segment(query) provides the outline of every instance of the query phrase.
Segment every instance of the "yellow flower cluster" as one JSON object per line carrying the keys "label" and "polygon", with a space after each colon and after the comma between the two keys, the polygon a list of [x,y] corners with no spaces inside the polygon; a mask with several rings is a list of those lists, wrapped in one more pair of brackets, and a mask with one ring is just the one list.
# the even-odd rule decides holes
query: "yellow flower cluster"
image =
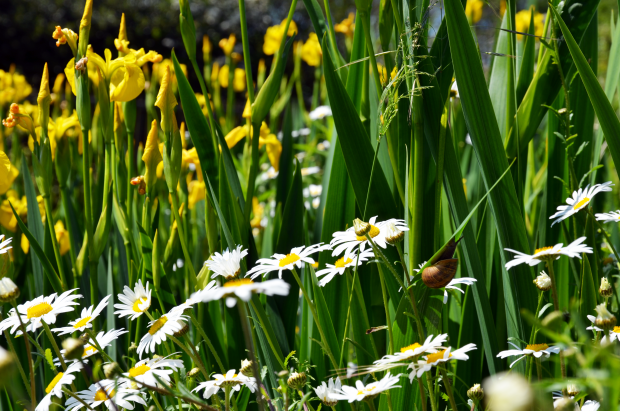
{"label": "yellow flower cluster", "polygon": [[8,104],[20,102],[32,93],[32,88],[24,76],[15,72],[15,67],[12,65],[8,72],[0,69],[0,108],[1,108]]}
{"label": "yellow flower cluster", "polygon": [[466,6],[465,12],[468,19],[471,23],[476,23],[480,21],[482,17],[484,2],[481,0],[468,0]]}
{"label": "yellow flower cluster", "polygon": [[[286,19],[281,22],[281,24],[269,27],[266,32],[264,37],[263,50],[264,55],[274,55],[279,49],[281,43],[284,36],[284,32],[286,21]],[[287,36],[292,36],[299,32],[296,23],[293,21],[291,21],[287,32]]]}
{"label": "yellow flower cluster", "polygon": [[[519,32],[527,33],[529,29],[531,17],[531,10],[522,10],[517,12],[515,16],[515,30]],[[545,16],[538,12],[534,12],[534,34],[537,36],[543,36],[544,22]],[[517,37],[522,39],[523,35],[519,34],[518,33]]]}

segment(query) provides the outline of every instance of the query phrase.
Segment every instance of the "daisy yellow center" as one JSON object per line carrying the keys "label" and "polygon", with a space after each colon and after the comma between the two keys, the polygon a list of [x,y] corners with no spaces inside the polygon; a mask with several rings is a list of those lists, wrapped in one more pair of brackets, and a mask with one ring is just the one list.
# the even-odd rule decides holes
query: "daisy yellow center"
{"label": "daisy yellow center", "polygon": [[250,279],[248,278],[244,278],[242,279],[237,279],[229,281],[223,284],[223,287],[237,287],[239,286],[252,284],[254,282]]}
{"label": "daisy yellow center", "polygon": [[150,327],[149,331],[148,331],[150,335],[154,335],[156,333],[165,325],[168,320],[166,316],[162,316]]}
{"label": "daisy yellow center", "polygon": [[[447,349],[436,353],[430,354],[427,357],[427,363],[433,363],[439,360],[443,359]],[[452,357],[452,355],[450,352],[449,357]]]}
{"label": "daisy yellow center", "polygon": [[140,305],[148,301],[148,299],[146,298],[140,298],[135,301],[132,308],[134,312],[140,313],[146,310],[149,307],[145,307],[145,309],[144,310],[140,309]]}
{"label": "daisy yellow center", "polygon": [[60,381],[64,374],[61,372],[59,372],[50,383],[45,390],[48,395],[54,388],[58,383]]}
{"label": "daisy yellow center", "polygon": [[96,353],[97,348],[91,345],[85,345],[84,348],[84,352],[82,356],[83,358],[89,355],[90,351],[95,351]]}
{"label": "daisy yellow center", "polygon": [[410,350],[414,350],[422,346],[417,342],[413,344],[405,347],[402,347],[400,351],[402,352],[400,353],[405,353],[405,352]]}
{"label": "daisy yellow center", "polygon": [[371,387],[367,387],[363,390],[358,391],[358,395],[361,395],[369,393],[375,389],[377,387],[373,386]]}
{"label": "daisy yellow center", "polygon": [[[373,225],[371,225],[371,229],[370,230],[367,234],[368,235],[372,238],[376,237],[380,232],[380,229]],[[368,239],[364,236],[357,236],[356,239],[361,242],[361,241],[365,241]]]}
{"label": "daisy yellow center", "polygon": [[620,326],[615,326],[612,331],[612,332],[620,334]]}
{"label": "daisy yellow center", "polygon": [[113,398],[115,394],[115,390],[112,390],[108,395],[104,390],[100,389],[96,392],[96,393],[94,397],[94,401],[105,401],[109,398]]}
{"label": "daisy yellow center", "polygon": [[345,261],[345,257],[343,256],[336,261],[335,266],[337,268],[343,268],[348,264],[352,263],[352,259],[348,258]]}
{"label": "daisy yellow center", "polygon": [[576,210],[585,205],[590,201],[590,198],[586,197],[573,206],[573,210]]}
{"label": "daisy yellow center", "polygon": [[83,327],[88,324],[92,317],[89,316],[84,318],[74,325],[74,329],[77,329]]}
{"label": "daisy yellow center", "polygon": [[33,306],[27,309],[27,317],[28,319],[33,318],[37,318],[42,316],[52,311],[53,307],[48,303],[47,302],[43,302]]}
{"label": "daisy yellow center", "polygon": [[134,377],[140,376],[144,374],[151,369],[151,368],[144,364],[137,367],[132,368],[128,371],[130,376],[136,378]]}
{"label": "daisy yellow center", "polygon": [[534,351],[536,352],[544,350],[550,347],[546,344],[533,344],[531,345],[527,345],[525,349],[528,350]]}
{"label": "daisy yellow center", "polygon": [[297,254],[291,253],[293,254],[287,254],[284,258],[280,259],[279,264],[280,267],[284,267],[288,265],[292,264],[300,260],[300,258]]}
{"label": "daisy yellow center", "polygon": [[537,254],[541,252],[549,250],[553,248],[552,246],[545,246],[547,247],[543,247],[536,249],[534,254]]}
{"label": "daisy yellow center", "polygon": [[316,262],[312,264],[312,267],[316,269],[317,268],[319,267],[319,264],[317,260]]}

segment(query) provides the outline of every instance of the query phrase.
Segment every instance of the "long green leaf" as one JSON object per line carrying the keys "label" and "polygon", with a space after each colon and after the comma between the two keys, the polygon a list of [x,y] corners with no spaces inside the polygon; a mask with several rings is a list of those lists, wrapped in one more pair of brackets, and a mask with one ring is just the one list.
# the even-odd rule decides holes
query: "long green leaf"
{"label": "long green leaf", "polygon": [[[39,244],[44,244],[44,229],[40,212],[39,207],[33,205],[38,204],[35,190],[31,179],[31,175],[25,158],[22,151],[21,162],[21,172],[24,182],[24,186],[27,202],[27,204],[32,206],[27,207],[28,225]],[[31,261],[33,269],[35,292],[37,296],[44,294],[43,273],[43,269],[36,253],[31,253]]]}
{"label": "long green leaf", "polygon": [[[604,134],[612,157],[615,165],[620,165],[620,123],[611,104],[588,62],[581,51],[577,42],[555,8],[550,5],[550,9],[562,32],[575,64],[586,90],[587,91]],[[596,151],[593,155],[597,156]],[[617,35],[620,30],[617,30]]]}

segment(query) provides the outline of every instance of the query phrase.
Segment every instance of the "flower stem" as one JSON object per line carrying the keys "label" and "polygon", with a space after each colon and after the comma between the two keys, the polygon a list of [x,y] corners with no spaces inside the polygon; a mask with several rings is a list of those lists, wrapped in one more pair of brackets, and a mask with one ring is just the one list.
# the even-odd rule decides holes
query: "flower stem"
{"label": "flower stem", "polygon": [[[67,291],[68,289],[64,272],[64,268],[61,255],[60,254],[57,238],[55,234],[55,230],[52,213],[52,207],[51,200],[49,196],[43,197],[46,216],[46,218],[50,232],[51,241],[54,254],[57,263],[60,280],[63,291]],[[67,227],[68,231],[71,228]]]}
{"label": "flower stem", "polygon": [[225,387],[225,411],[230,411],[230,392],[231,388],[229,387]]}
{"label": "flower stem", "polygon": [[167,336],[176,344],[191,358],[201,371],[204,377],[208,380],[209,376],[204,367],[202,363],[199,359],[195,358],[194,354],[180,341],[175,337],[171,335]]}
{"label": "flower stem", "polygon": [[172,199],[172,209],[177,226],[178,231],[183,253],[186,260],[185,266],[189,267],[190,275],[190,284],[192,287],[196,284],[197,278],[194,269],[191,257],[189,253],[188,247],[186,243],[186,239],[185,235],[182,221],[180,217],[179,212],[178,200],[176,196],[176,192],[169,192]]}
{"label": "flower stem", "polygon": [[[357,264],[354,273],[353,280],[351,284],[351,288],[345,324],[343,336],[343,340],[340,359],[339,364],[339,368],[342,367],[345,349],[345,345],[347,337],[348,331],[348,327],[351,309],[352,301],[354,290],[358,269]],[[359,254],[358,257],[359,259]]]}
{"label": "flower stem", "polygon": [[[547,260],[546,264],[549,271],[549,275],[551,279],[552,285],[552,294],[554,305],[556,311],[560,311],[559,303],[558,300],[556,283],[552,260]],[[566,378],[566,371],[563,353],[561,350],[559,354],[560,355],[560,359],[561,373],[563,378]]]}
{"label": "flower stem", "polygon": [[338,364],[335,359],[331,350],[327,344],[327,340],[324,332],[319,320],[318,314],[316,308],[314,304],[310,299],[308,294],[295,269],[292,269],[291,271],[300,288],[309,307],[313,316],[314,321],[321,336],[322,341],[326,344],[324,346],[327,352],[326,352],[335,368],[338,368]]}
{"label": "flower stem", "polygon": [[14,300],[12,303],[15,309],[15,311],[20,323],[20,327],[23,334],[25,347],[29,366],[30,374],[30,395],[32,403],[32,410],[34,411],[36,406],[36,393],[35,391],[36,387],[35,382],[34,363],[33,365],[31,350],[26,328],[23,323],[20,314],[17,309]]}
{"label": "flower stem", "polygon": [[453,411],[458,411],[455,401],[454,396],[452,389],[451,383],[448,377],[447,372],[444,365],[440,363],[439,368],[442,375],[447,394],[449,398],[450,404]]}
{"label": "flower stem", "polygon": [[388,299],[384,276],[382,268],[379,265],[379,273],[381,285],[383,301],[385,310],[387,329],[388,329],[389,343],[389,352],[394,353],[394,340],[392,330],[392,324],[390,319]]}
{"label": "flower stem", "polygon": [[535,360],[537,371],[538,381],[541,381],[542,379],[542,371],[541,362],[540,358],[535,358]]}
{"label": "flower stem", "polygon": [[257,360],[254,349],[254,345],[252,337],[251,326],[249,319],[245,302],[239,299],[237,302],[242,327],[247,349],[248,349],[252,366],[253,373],[257,384],[257,400],[260,411],[264,411],[264,400],[261,394],[259,394],[262,386],[259,366]]}
{"label": "flower stem", "polygon": [[219,366],[222,373],[224,374],[226,371],[220,358],[214,347],[204,331],[195,317],[193,312],[190,312],[190,318],[196,329],[197,329],[209,348]]}
{"label": "flower stem", "polygon": [[366,404],[367,404],[370,411],[376,411],[375,404],[374,406],[373,400],[365,400]]}
{"label": "flower stem", "polygon": [[[93,223],[94,219],[92,209],[91,200],[92,196],[90,174],[90,154],[89,129],[82,126],[82,142],[83,148],[82,163],[82,167],[84,191],[84,224],[86,228],[88,245],[89,274],[91,298],[91,304],[95,305],[98,287],[97,280],[97,264],[95,260],[95,255],[93,227]],[[129,214],[126,218],[130,219]]]}
{"label": "flower stem", "polygon": [[46,334],[52,345],[63,369],[65,371],[67,370],[67,366],[60,351],[51,331],[49,327],[46,323],[46,322],[42,320],[41,322],[45,330]]}
{"label": "flower stem", "polygon": [[105,351],[100,345],[96,338],[96,336],[93,330],[88,328],[85,330],[93,342],[97,350],[105,359],[111,363],[115,361],[105,352]]}

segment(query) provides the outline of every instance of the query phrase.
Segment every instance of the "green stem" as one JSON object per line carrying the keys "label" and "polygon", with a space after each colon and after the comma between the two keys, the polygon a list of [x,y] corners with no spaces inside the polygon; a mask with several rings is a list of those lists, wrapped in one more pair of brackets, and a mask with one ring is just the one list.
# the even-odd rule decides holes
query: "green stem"
{"label": "green stem", "polygon": [[[339,363],[339,368],[342,368],[346,342],[348,331],[348,327],[351,309],[352,301],[357,274],[358,268],[357,263],[356,265],[350,291],[348,307],[343,336],[343,339],[341,351],[341,355]],[[348,272],[346,273],[350,276]],[[358,258],[359,260],[359,253]]]}
{"label": "green stem", "polygon": [[375,404],[374,406],[373,400],[369,399],[367,400],[365,400],[365,402],[367,405],[370,411],[376,411]]}
{"label": "green stem", "polygon": [[179,212],[179,207],[176,192],[170,191],[170,195],[172,199],[172,209],[177,226],[183,253],[186,260],[185,266],[187,266],[191,274],[190,278],[190,282],[193,287],[196,283],[197,279],[189,252],[188,247],[186,243],[186,238],[184,232],[183,223],[180,217]]}
{"label": "green stem", "polygon": [[[558,300],[556,281],[553,266],[553,260],[546,260],[546,264],[549,271],[549,277],[551,278],[552,286],[552,294],[554,305],[556,311],[560,311],[560,308]],[[563,353],[562,351],[559,352],[560,358],[561,374],[563,378],[566,378],[566,371]]]}
{"label": "green stem", "polygon": [[431,372],[428,372],[426,376],[427,387],[428,387],[431,406],[432,411],[437,411],[437,401],[436,396],[433,385],[429,377],[431,376]]}
{"label": "green stem", "polygon": [[244,213],[245,223],[248,228],[250,225],[250,215],[252,208],[252,201],[254,194],[256,177],[258,172],[259,162],[259,142],[260,128],[261,124],[252,124],[252,139],[251,164],[250,173],[248,179],[248,185],[246,193],[246,199]]}
{"label": "green stem", "polygon": [[158,410],[161,411],[163,411],[163,409],[156,397],[157,396],[153,393],[151,393],[151,397],[156,405]]}
{"label": "green stem", "polygon": [[246,305],[244,301],[238,299],[237,304],[238,308],[243,332],[246,345],[252,364],[253,373],[257,384],[257,400],[260,411],[264,411],[264,400],[261,394],[262,385],[259,366],[257,360],[255,353],[253,340],[252,338],[251,325],[249,321]]}
{"label": "green stem", "polygon": [[[206,106],[212,133],[212,138],[215,150],[214,149],[215,157],[215,162],[217,162],[220,154],[218,149],[219,145],[218,139],[216,135],[218,129],[216,126],[214,115],[211,107],[208,90],[206,85],[202,74],[198,67],[196,60],[195,59],[190,61],[198,78],[202,93],[205,97]],[[250,71],[250,77],[251,75],[251,69]]]}
{"label": "green stem", "polygon": [[[32,394],[30,384],[23,368],[20,361],[16,360],[16,363],[24,384],[24,386],[29,388],[28,392],[28,396]],[[15,358],[18,359],[17,353],[14,346],[11,338],[9,338],[9,333],[5,330],[3,333],[8,344],[9,348],[10,352],[11,351]]]}
{"label": "green stem", "polygon": [[389,307],[384,275],[383,270],[379,266],[379,273],[383,300],[386,318],[386,322],[388,331],[389,341],[389,352],[394,353],[394,340],[392,330],[392,324],[390,318],[389,311]]}
{"label": "green stem", "polygon": [[242,42],[244,63],[246,75],[246,79],[248,95],[251,105],[254,101],[254,87],[251,67],[250,49],[247,25],[246,17],[245,0],[239,0],[239,15],[240,21]]}
{"label": "green stem", "polygon": [[439,366],[443,379],[447,394],[448,394],[449,399],[451,407],[453,411],[458,411],[458,409],[455,402],[454,395],[452,389],[451,383],[448,377],[447,372],[444,365],[440,364]]}
{"label": "green stem", "polygon": [[115,362],[105,351],[100,345],[96,338],[96,336],[93,330],[87,328],[85,331],[93,342],[99,354],[100,353],[109,363]]}
{"label": "green stem", "polygon": [[82,127],[82,140],[83,148],[82,165],[84,192],[84,223],[86,227],[88,247],[91,301],[91,305],[95,305],[98,288],[97,279],[97,268],[93,235],[93,223],[94,219],[91,201],[92,196],[91,187],[90,164],[90,156],[89,129]]}
{"label": "green stem", "polygon": [[64,268],[62,260],[60,253],[57,239],[55,233],[55,229],[53,219],[51,200],[49,196],[43,197],[46,216],[46,218],[50,232],[51,241],[54,254],[57,263],[60,280],[63,291],[67,291],[68,289],[64,272]]}
{"label": "green stem", "polygon": [[204,331],[195,317],[194,313],[190,311],[190,318],[194,326],[199,332],[201,336],[206,343],[215,359],[223,375],[226,371],[220,358],[214,347]]}
{"label": "green stem", "polygon": [[[231,388],[229,387],[225,387],[225,411],[230,411],[230,392]],[[240,0],[240,4],[242,1],[244,0]]]}
{"label": "green stem", "polygon": [[536,364],[537,374],[538,378],[538,382],[542,380],[542,374],[541,359],[539,358],[535,358],[534,360]]}
{"label": "green stem", "polygon": [[184,351],[194,362],[198,367],[202,373],[205,379],[209,380],[209,376],[200,360],[194,357],[193,353],[179,340],[175,337],[170,335],[168,337]]}
{"label": "green stem", "polygon": [[325,344],[324,346],[329,357],[334,367],[337,368],[338,364],[335,359],[331,350],[327,344],[327,339],[320,323],[318,314],[316,308],[314,304],[310,299],[308,294],[304,286],[295,269],[292,269],[291,271],[300,288],[301,289],[307,304],[309,307],[313,316],[314,323],[315,323],[320,334],[322,340]]}
{"label": "green stem", "polygon": [[58,346],[49,327],[46,323],[45,321],[41,321],[42,324],[45,330],[47,336],[57,356],[64,371],[68,370],[67,369],[67,366],[65,362]]}
{"label": "green stem", "polygon": [[[368,52],[370,60],[370,64],[373,72],[377,93],[378,98],[381,99],[382,93],[382,85],[374,51],[373,42],[371,37],[369,15],[367,11],[360,11],[358,10],[365,36],[367,52]],[[390,73],[386,73],[386,77],[389,76]]]}
{"label": "green stem", "polygon": [[24,342],[26,351],[26,355],[28,360],[30,375],[30,396],[32,403],[32,410],[34,411],[36,407],[36,389],[35,380],[34,365],[32,359],[32,355],[29,340],[26,328],[23,323],[20,315],[17,309],[14,300],[12,304],[15,309],[18,318],[20,323],[20,327],[24,338]]}
{"label": "green stem", "polygon": [[[59,187],[60,192],[61,196],[61,202],[65,215],[65,223],[68,235],[69,235],[70,253],[71,262],[73,268],[77,267],[77,256],[75,248],[75,239],[73,235],[73,231],[71,228],[70,222],[68,217],[70,213],[69,208],[69,203],[67,191],[67,187]],[[76,281],[77,274],[74,270],[74,281]],[[77,288],[76,286],[72,288]]]}

